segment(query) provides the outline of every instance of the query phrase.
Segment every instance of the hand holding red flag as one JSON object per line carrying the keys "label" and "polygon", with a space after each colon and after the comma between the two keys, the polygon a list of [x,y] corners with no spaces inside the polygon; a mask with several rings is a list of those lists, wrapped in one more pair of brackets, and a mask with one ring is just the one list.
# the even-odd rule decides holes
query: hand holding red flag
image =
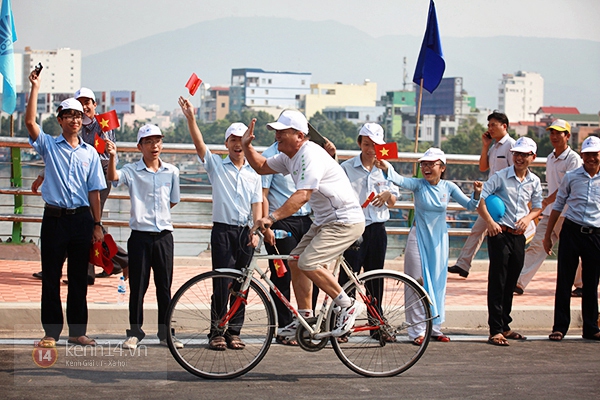
{"label": "hand holding red flag", "polygon": [[96,115],[95,117],[99,124],[102,131],[105,132],[119,128],[120,124],[117,114],[115,110],[112,110],[106,113]]}
{"label": "hand holding red flag", "polygon": [[94,242],[90,251],[90,255],[89,262],[94,265],[102,267],[107,274],[111,274],[114,267],[112,260],[112,258],[116,255],[118,248],[111,235],[107,233],[104,236],[104,241],[100,242]]}
{"label": "hand holding red flag", "polygon": [[368,197],[362,205],[362,208],[366,208],[368,206],[375,196],[375,193],[373,192],[371,192]]}
{"label": "hand holding red flag", "polygon": [[397,142],[393,142],[380,145],[375,144],[376,155],[377,159],[381,160],[390,159],[394,159],[398,158]]}
{"label": "hand holding red flag", "polygon": [[194,73],[192,73],[192,74],[187,82],[185,86],[189,91],[189,93],[192,97],[194,95],[202,82],[202,80]]}

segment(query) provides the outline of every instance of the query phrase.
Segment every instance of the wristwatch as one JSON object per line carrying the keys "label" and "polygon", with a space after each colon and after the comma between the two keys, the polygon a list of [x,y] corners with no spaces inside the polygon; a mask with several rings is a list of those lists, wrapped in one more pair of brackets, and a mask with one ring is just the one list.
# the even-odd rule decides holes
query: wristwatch
{"label": "wristwatch", "polygon": [[100,226],[101,227],[103,226],[101,221],[97,221],[99,222],[94,222],[95,227],[96,226]]}
{"label": "wristwatch", "polygon": [[277,217],[276,219],[272,213],[271,212],[268,216],[268,218],[273,222],[271,223],[276,223],[277,221]]}

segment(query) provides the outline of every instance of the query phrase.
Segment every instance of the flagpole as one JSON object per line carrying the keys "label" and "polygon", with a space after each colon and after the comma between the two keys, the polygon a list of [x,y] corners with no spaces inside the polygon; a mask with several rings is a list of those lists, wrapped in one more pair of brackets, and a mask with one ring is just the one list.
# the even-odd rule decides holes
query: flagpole
{"label": "flagpole", "polygon": [[[423,84],[424,80],[422,77],[420,80],[420,88],[417,109],[417,114],[415,134],[415,140],[414,153],[418,153],[418,142],[419,136],[420,120],[421,106],[422,102]],[[417,172],[417,163],[414,163],[413,168],[413,176],[416,176]]]}

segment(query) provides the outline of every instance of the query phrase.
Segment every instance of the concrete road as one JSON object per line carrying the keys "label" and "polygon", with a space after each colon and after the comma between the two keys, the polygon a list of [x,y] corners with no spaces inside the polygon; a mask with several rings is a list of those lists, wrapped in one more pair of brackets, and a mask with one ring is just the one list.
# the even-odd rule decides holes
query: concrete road
{"label": "concrete road", "polygon": [[[510,347],[499,347],[486,344],[484,334],[457,336],[452,343],[431,343],[422,359],[411,369],[398,377],[377,379],[360,377],[348,369],[338,360],[330,346],[317,353],[308,353],[296,347],[273,345],[264,360],[251,372],[235,380],[213,381],[197,378],[184,370],[174,361],[167,348],[158,346],[158,340],[144,340],[147,346],[142,352],[132,355],[83,354],[83,347],[78,352],[59,343],[56,360],[42,356],[38,363],[56,362],[46,369],[36,365],[31,340],[9,339],[0,342],[0,399],[96,398],[111,399],[241,399],[388,399],[483,399],[597,399],[600,395],[600,343],[569,336],[561,342],[549,342],[541,331],[539,335],[523,342],[511,341]],[[119,343],[116,337],[104,345]]]}

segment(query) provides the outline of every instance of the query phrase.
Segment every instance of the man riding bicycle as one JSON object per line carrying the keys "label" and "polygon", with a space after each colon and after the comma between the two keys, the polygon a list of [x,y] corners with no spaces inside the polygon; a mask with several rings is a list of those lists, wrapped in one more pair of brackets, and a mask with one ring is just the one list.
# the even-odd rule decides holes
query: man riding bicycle
{"label": "man riding bicycle", "polygon": [[[294,290],[298,305],[298,312],[304,317],[312,317],[312,281],[332,298],[337,307],[338,318],[336,326],[332,331],[332,336],[336,337],[343,336],[351,330],[357,317],[366,309],[364,304],[351,298],[343,290],[327,266],[363,234],[365,223],[364,215],[346,174],[336,161],[331,158],[325,150],[318,145],[308,140],[308,122],[302,113],[292,110],[285,110],[276,121],[266,125],[269,130],[274,130],[280,153],[267,159],[257,152],[253,147],[255,118],[251,123],[248,129],[242,138],[242,147],[246,158],[255,171],[262,175],[281,173],[285,175],[290,174],[297,189],[282,206],[265,217],[256,221],[256,228],[263,229],[270,226],[278,220],[290,216],[308,202],[314,212],[314,223],[291,254],[297,256],[297,260],[289,260]],[[289,337],[294,336],[299,323],[295,320],[278,333]]]}

